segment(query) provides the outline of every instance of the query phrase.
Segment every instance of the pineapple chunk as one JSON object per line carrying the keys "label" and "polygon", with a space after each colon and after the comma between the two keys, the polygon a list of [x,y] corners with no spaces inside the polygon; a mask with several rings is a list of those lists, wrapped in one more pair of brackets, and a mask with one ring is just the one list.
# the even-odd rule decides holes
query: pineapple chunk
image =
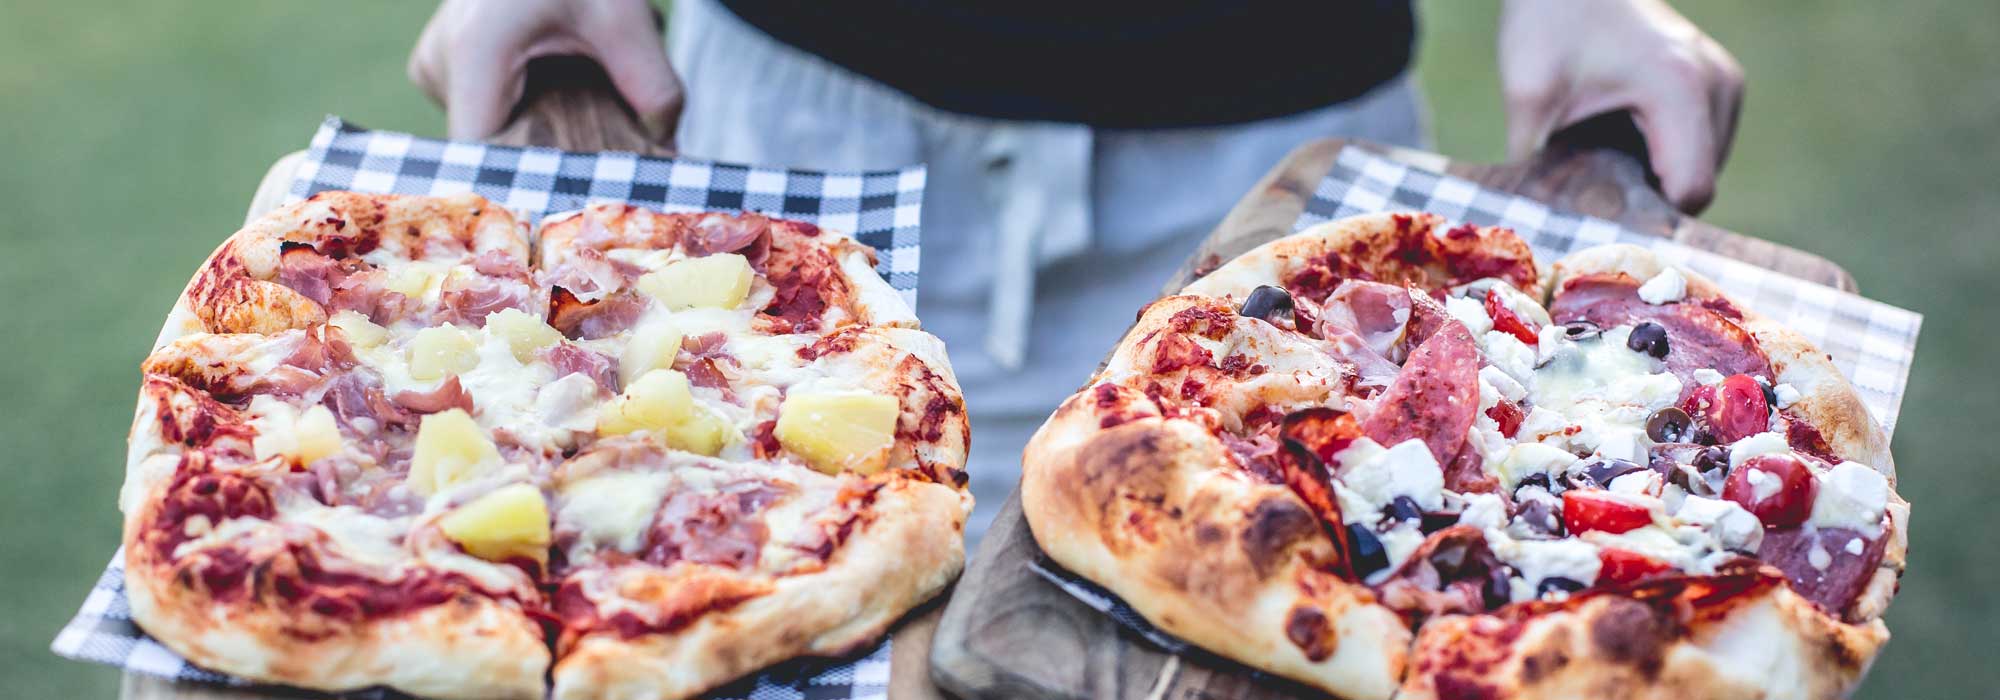
{"label": "pineapple chunk", "polygon": [[487,316],[485,329],[488,334],[499,336],[505,340],[514,357],[523,364],[533,362],[537,351],[562,340],[561,334],[539,318],[514,308],[506,308]]}
{"label": "pineapple chunk", "polygon": [[598,421],[598,433],[605,436],[620,435],[642,430],[662,430],[693,415],[695,410],[687,378],[678,371],[667,369],[648,372],[627,386],[623,394],[604,405]]}
{"label": "pineapple chunk", "polygon": [[343,310],[332,315],[327,324],[338,328],[346,340],[360,347],[373,347],[379,345],[387,339],[388,331],[381,326],[374,323],[366,316],[351,310]]}
{"label": "pineapple chunk", "polygon": [[461,506],[439,519],[439,527],[447,537],[461,545],[467,553],[479,558],[497,562],[520,557],[530,558],[539,563],[545,562],[551,538],[549,511],[541,491],[532,485],[516,483],[499,488]]}
{"label": "pineapple chunk", "polygon": [[774,435],[783,447],[801,457],[817,470],[830,474],[851,470],[864,474],[873,474],[886,466],[900,409],[897,401],[891,397],[863,392],[789,394],[780,407]]}
{"label": "pineapple chunk", "polygon": [[414,379],[425,381],[438,379],[448,375],[462,374],[476,367],[479,360],[476,342],[470,334],[448,323],[439,326],[422,329],[415,334],[409,346],[409,375]]}
{"label": "pineapple chunk", "polygon": [[412,262],[391,275],[383,283],[385,288],[401,294],[413,300],[421,300],[425,297],[434,280],[433,271],[425,264]]}
{"label": "pineapple chunk", "polygon": [[495,447],[471,416],[461,409],[455,408],[425,416],[420,423],[410,470],[406,482],[411,490],[421,495],[428,496],[473,478],[498,466],[500,457]]}
{"label": "pineapple chunk", "polygon": [[707,456],[716,456],[727,442],[727,425],[723,420],[702,407],[696,406],[694,412],[685,419],[665,427],[662,431],[667,443],[671,447]]}
{"label": "pineapple chunk", "polygon": [[605,405],[599,415],[597,432],[605,437],[641,431],[658,431],[670,447],[711,456],[716,455],[728,439],[726,422],[694,402],[686,375],[670,369],[657,369],[646,373],[628,386],[623,394]]}
{"label": "pineapple chunk", "polygon": [[641,276],[636,283],[637,287],[673,310],[697,307],[734,308],[747,297],[754,274],[746,258],[738,254],[725,253],[696,258],[684,259],[670,263],[660,270]]}
{"label": "pineapple chunk", "polygon": [[621,385],[629,386],[640,377],[652,370],[670,368],[679,351],[683,337],[682,333],[667,323],[652,323],[638,328],[624,349],[620,359],[619,369]]}
{"label": "pineapple chunk", "polygon": [[293,454],[301,464],[308,464],[338,452],[341,446],[341,436],[332,413],[324,405],[314,405],[303,412],[294,427],[296,446]]}

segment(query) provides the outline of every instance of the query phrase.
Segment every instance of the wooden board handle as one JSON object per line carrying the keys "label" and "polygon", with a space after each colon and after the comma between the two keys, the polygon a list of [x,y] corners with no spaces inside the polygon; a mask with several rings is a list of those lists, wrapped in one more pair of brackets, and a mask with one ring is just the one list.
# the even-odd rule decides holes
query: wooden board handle
{"label": "wooden board handle", "polygon": [[527,66],[523,97],[510,114],[507,126],[488,140],[498,144],[547,146],[574,151],[628,151],[651,155],[673,155],[672,150],[650,135],[630,105],[621,98],[605,70],[590,58],[579,56],[554,56],[534,59]]}

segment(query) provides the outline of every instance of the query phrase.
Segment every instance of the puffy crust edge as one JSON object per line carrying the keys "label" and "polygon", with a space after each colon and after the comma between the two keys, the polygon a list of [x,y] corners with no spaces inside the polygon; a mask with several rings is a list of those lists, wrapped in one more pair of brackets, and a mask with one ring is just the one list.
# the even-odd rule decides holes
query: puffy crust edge
{"label": "puffy crust edge", "polygon": [[1438,676],[1426,672],[1426,657],[1483,659],[1487,665],[1469,681],[1488,686],[1495,698],[1552,698],[1589,697],[1621,700],[1696,698],[1841,698],[1860,680],[1889,634],[1880,619],[1852,625],[1832,619],[1785,586],[1771,586],[1747,600],[1732,600],[1722,616],[1694,621],[1672,639],[1648,639],[1652,617],[1638,612],[1647,606],[1615,595],[1596,596],[1577,606],[1538,615],[1523,622],[1512,642],[1500,640],[1508,624],[1491,616],[1450,616],[1431,620],[1419,634],[1413,654],[1413,670],[1398,697],[1419,700],[1450,696],[1438,688]]}
{"label": "puffy crust edge", "polygon": [[595,633],[578,640],[554,666],[552,698],[642,697],[689,698],[770,664],[801,655],[835,656],[850,653],[879,637],[906,612],[929,599],[956,578],[964,562],[962,524],[970,507],[970,497],[948,486],[897,477],[880,491],[872,508],[873,522],[850,537],[821,571],[777,579],[771,592],[725,611],[708,614],[680,631],[622,639],[614,632]]}
{"label": "puffy crust edge", "polygon": [[[1750,309],[1730,297],[1713,281],[1685,267],[1674,266],[1687,280],[1688,297],[1728,299],[1744,316],[1739,324],[1755,338],[1777,373],[1774,381],[1799,388],[1801,398],[1790,407],[1821,431],[1836,454],[1867,464],[1886,476],[1890,484],[1889,522],[1885,536],[1889,538],[1882,563],[1854,605],[1851,617],[1862,620],[1879,619],[1896,591],[1898,578],[1906,565],[1910,505],[1895,492],[1896,473],[1887,433],[1869,412],[1857,392],[1826,354],[1797,332]],[[1658,254],[1636,245],[1617,244],[1590,248],[1567,255],[1555,264],[1549,287],[1550,296],[1559,294],[1563,284],[1576,277],[1597,273],[1624,273],[1646,281],[1670,266]]]}
{"label": "puffy crust edge", "polygon": [[[1250,249],[1186,286],[1179,293],[1243,299],[1257,286],[1280,283],[1304,261],[1329,252],[1341,252],[1357,246],[1373,251],[1392,250],[1401,243],[1400,237],[1411,234],[1435,236],[1438,228],[1446,223],[1445,217],[1421,212],[1390,212],[1353,216],[1321,223]],[[1487,239],[1474,244],[1484,250],[1529,261],[1533,261],[1532,252],[1525,243],[1507,231],[1505,240]],[[1378,255],[1372,259],[1348,261],[1381,276],[1395,271],[1402,266]],[[1539,280],[1524,280],[1507,280],[1513,284],[1525,287],[1539,286]],[[1503,230],[1492,226],[1476,229],[1482,238]]]}
{"label": "puffy crust edge", "polygon": [[[550,659],[540,626],[516,602],[467,591],[442,604],[350,625],[337,625],[333,634],[313,640],[285,633],[293,612],[221,599],[177,584],[175,567],[152,556],[136,539],[157,507],[160,486],[155,485],[145,506],[129,511],[125,528],[126,589],[134,620],[158,641],[192,662],[209,669],[241,677],[327,691],[346,691],[384,684],[418,696],[461,698],[540,698],[543,693],[543,678]],[[162,452],[155,460],[170,463],[172,458]]]}
{"label": "puffy crust edge", "polygon": [[[1193,422],[1150,417],[1103,429],[1088,392],[1068,399],[1030,441],[1025,452],[1021,501],[1031,530],[1045,552],[1061,565],[1112,590],[1155,626],[1209,650],[1346,697],[1387,698],[1402,675],[1411,633],[1400,618],[1378,603],[1366,589],[1310,568],[1306,561],[1332,557],[1332,545],[1307,507],[1284,486],[1256,483],[1211,470],[1228,459],[1221,443]],[[1332,643],[1331,654],[1315,660],[1289,637],[1294,618]]]}

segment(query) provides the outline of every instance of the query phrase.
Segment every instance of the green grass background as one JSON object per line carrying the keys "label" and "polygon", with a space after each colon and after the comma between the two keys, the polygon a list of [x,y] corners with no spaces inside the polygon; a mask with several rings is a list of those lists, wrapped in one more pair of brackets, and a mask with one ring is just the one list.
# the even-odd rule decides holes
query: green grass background
{"label": "green grass background", "polygon": [[[46,648],[117,544],[119,523],[114,501],[140,359],[174,294],[215,242],[236,228],[254,185],[275,157],[303,146],[322,114],[336,113],[370,126],[438,136],[443,119],[403,77],[403,61],[431,7],[423,3],[118,3],[29,1],[0,7],[0,299],[0,399],[5,401],[0,457],[0,697],[105,697],[116,692],[116,672],[57,659]],[[1992,440],[2000,408],[1994,361],[2000,257],[2000,130],[2000,4],[1989,2],[1810,3],[1705,0],[1676,4],[1739,57],[1748,74],[1749,94],[1736,149],[1707,220],[1820,253],[1850,269],[1868,295],[1927,314],[1924,333],[1895,445],[1904,496],[1915,505],[1911,569],[1888,619],[1895,635],[1861,695],[1926,698],[1991,696],[2000,685],[2000,664],[1990,660],[2000,588]],[[1425,0],[1419,73],[1433,106],[1438,148],[1455,158],[1500,159],[1504,134],[1492,65],[1494,4]]]}

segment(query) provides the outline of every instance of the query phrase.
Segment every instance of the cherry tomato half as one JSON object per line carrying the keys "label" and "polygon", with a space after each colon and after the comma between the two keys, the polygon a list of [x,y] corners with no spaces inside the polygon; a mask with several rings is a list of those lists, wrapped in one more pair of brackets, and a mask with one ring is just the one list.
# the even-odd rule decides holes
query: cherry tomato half
{"label": "cherry tomato half", "polygon": [[1672,567],[1665,562],[1652,557],[1622,549],[1607,548],[1600,551],[1600,572],[1597,580],[1599,584],[1619,585],[1637,582],[1654,575],[1671,571]]}
{"label": "cherry tomato half", "polygon": [[1727,377],[1718,385],[1697,387],[1682,401],[1681,408],[1696,419],[1697,424],[1716,440],[1716,444],[1729,444],[1748,436],[1767,431],[1769,426],[1770,407],[1761,384],[1748,375],[1738,374]]}
{"label": "cherry tomato half", "polygon": [[1646,507],[1629,501],[1609,492],[1599,490],[1573,489],[1562,493],[1564,523],[1569,534],[1573,536],[1586,531],[1596,530],[1615,534],[1629,531],[1650,524],[1653,518]]}
{"label": "cherry tomato half", "polygon": [[[1810,515],[1816,493],[1816,484],[1810,469],[1795,456],[1771,454],[1751,458],[1732,470],[1724,484],[1723,497],[1740,505],[1757,517],[1767,527],[1786,527],[1801,524]],[[1759,498],[1760,484],[1765,497]]]}

